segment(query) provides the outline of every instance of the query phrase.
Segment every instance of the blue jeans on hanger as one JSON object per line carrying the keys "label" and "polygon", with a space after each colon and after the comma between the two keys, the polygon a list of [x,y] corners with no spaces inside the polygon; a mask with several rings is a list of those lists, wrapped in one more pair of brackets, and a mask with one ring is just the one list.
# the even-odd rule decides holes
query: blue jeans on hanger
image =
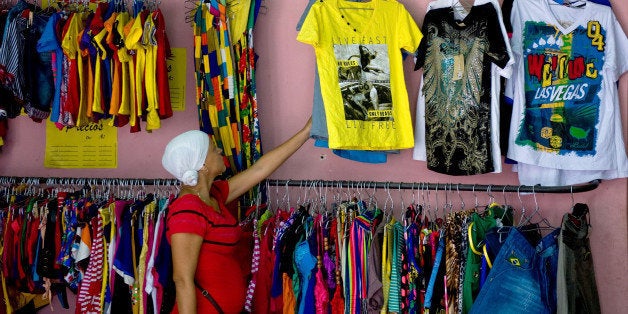
{"label": "blue jeans on hanger", "polygon": [[561,229],[555,230],[543,238],[536,246],[532,245],[518,229],[510,228],[509,234],[494,261],[493,266],[472,307],[470,313],[498,313],[502,314],[515,313],[554,313],[556,309],[556,275],[558,256],[558,246],[557,239]]}

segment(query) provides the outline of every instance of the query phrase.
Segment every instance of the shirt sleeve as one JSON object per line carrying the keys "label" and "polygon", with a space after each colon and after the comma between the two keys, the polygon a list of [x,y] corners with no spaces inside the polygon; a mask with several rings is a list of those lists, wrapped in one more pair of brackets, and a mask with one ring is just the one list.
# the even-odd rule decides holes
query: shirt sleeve
{"label": "shirt sleeve", "polygon": [[[428,41],[424,37],[420,43],[418,48],[415,54],[415,64],[414,71],[421,69],[424,65]],[[427,35],[429,38],[428,28],[431,22],[433,14],[433,11],[429,11],[429,7],[427,11],[423,21],[422,30],[422,36]]]}
{"label": "shirt sleeve", "polygon": [[318,4],[315,3],[310,9],[305,18],[302,25],[300,30],[297,36],[297,40],[304,43],[309,44],[313,46],[317,46],[320,41],[319,33],[318,18],[319,16],[318,11]]}
{"label": "shirt sleeve", "polygon": [[505,42],[505,37],[502,32],[502,28],[499,21],[499,18],[496,11],[492,5],[488,4],[486,6],[488,13],[488,22],[489,24],[487,28],[488,30],[489,40],[490,44],[488,54],[489,60],[502,69],[506,67],[510,60],[507,47],[508,43]]}
{"label": "shirt sleeve", "polygon": [[56,37],[55,29],[55,25],[59,20],[53,15],[49,19],[39,40],[36,48],[38,52],[45,52],[57,50],[60,46],[58,39]]}
{"label": "shirt sleeve", "polygon": [[612,23],[611,27],[612,37],[607,39],[614,43],[613,48],[611,52],[614,57],[614,81],[618,81],[621,76],[628,71],[628,36],[624,32],[615,15],[611,13],[612,17]]}
{"label": "shirt sleeve", "polygon": [[397,32],[399,40],[399,44],[402,49],[410,53],[414,53],[417,49],[423,37],[422,33],[419,29],[415,21],[408,11],[404,8],[403,4],[399,4],[399,9],[397,25]]}
{"label": "shirt sleeve", "polygon": [[194,196],[183,196],[183,198],[176,200],[169,206],[166,221],[166,235],[169,242],[173,234],[180,233],[192,233],[204,237],[206,232],[210,225],[207,217],[203,214],[202,210],[203,206],[197,201],[192,198]]}

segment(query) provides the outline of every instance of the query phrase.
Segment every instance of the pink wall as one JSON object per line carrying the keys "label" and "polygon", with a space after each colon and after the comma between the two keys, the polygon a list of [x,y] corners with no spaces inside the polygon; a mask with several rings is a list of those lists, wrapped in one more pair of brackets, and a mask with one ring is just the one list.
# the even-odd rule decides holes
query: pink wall
{"label": "pink wall", "polygon": [[[159,164],[163,148],[170,138],[185,130],[197,128],[196,108],[194,104],[192,62],[192,38],[190,26],[184,23],[184,0],[169,0],[161,3],[168,25],[167,29],[172,46],[188,48],[187,103],[186,112],[176,112],[174,117],[163,121],[162,128],[151,133],[129,134],[127,128],[119,130],[119,165],[117,169],[73,170],[43,168],[45,125],[35,123],[23,117],[10,121],[10,132],[0,157],[0,176],[170,178]],[[309,115],[313,91],[314,56],[312,48],[295,40],[297,34],[295,26],[308,1],[264,0],[265,5],[256,27],[255,45],[258,54],[257,85],[263,145],[266,150],[272,149],[301,127]],[[628,221],[627,178],[603,182],[597,190],[575,195],[575,201],[590,204],[592,225],[591,240],[598,286],[604,313],[622,313],[627,311],[628,276]],[[428,171],[424,162],[412,161],[410,149],[389,157],[389,161],[382,165],[368,165],[340,159],[328,150],[316,148],[309,142],[272,175],[272,179],[311,179],[459,183],[498,184],[518,185],[517,176],[505,165],[503,174],[490,174],[468,177],[452,177]],[[537,195],[538,203],[544,215],[555,225],[559,225],[562,214],[570,210],[572,200],[569,195],[548,195]],[[409,97],[413,101],[417,96],[420,73],[412,71],[412,62],[407,60],[405,66]],[[401,0],[420,26],[428,0]],[[628,75],[624,75],[620,83],[621,105],[624,124],[624,138],[628,138],[625,130],[628,123]],[[628,34],[628,2],[614,0],[614,10]],[[525,208],[534,209],[533,197],[521,196]],[[507,195],[508,203],[520,209],[518,195]],[[468,192],[462,193],[467,205],[474,204],[474,194]],[[487,199],[487,194],[477,192],[477,197],[482,205]],[[403,192],[406,203],[412,199],[407,193]],[[68,311],[59,311],[60,306],[55,302],[55,313]],[[497,201],[503,199],[501,193],[496,193]]]}

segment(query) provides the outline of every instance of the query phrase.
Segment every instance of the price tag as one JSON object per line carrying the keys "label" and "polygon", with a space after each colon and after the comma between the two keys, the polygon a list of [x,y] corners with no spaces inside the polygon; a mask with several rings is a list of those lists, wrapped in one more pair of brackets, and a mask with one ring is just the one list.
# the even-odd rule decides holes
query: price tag
{"label": "price tag", "polygon": [[465,71],[465,67],[464,56],[461,54],[459,54],[454,56],[453,81],[460,80],[463,76]]}

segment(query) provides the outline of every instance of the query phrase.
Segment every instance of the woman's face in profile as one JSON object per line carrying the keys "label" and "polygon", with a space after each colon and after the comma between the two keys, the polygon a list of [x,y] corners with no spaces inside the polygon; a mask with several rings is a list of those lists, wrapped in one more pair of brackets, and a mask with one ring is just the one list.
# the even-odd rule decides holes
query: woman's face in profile
{"label": "woman's face in profile", "polygon": [[224,162],[224,158],[222,154],[222,150],[210,143],[205,161],[205,166],[209,171],[217,176],[223,173],[227,169]]}

